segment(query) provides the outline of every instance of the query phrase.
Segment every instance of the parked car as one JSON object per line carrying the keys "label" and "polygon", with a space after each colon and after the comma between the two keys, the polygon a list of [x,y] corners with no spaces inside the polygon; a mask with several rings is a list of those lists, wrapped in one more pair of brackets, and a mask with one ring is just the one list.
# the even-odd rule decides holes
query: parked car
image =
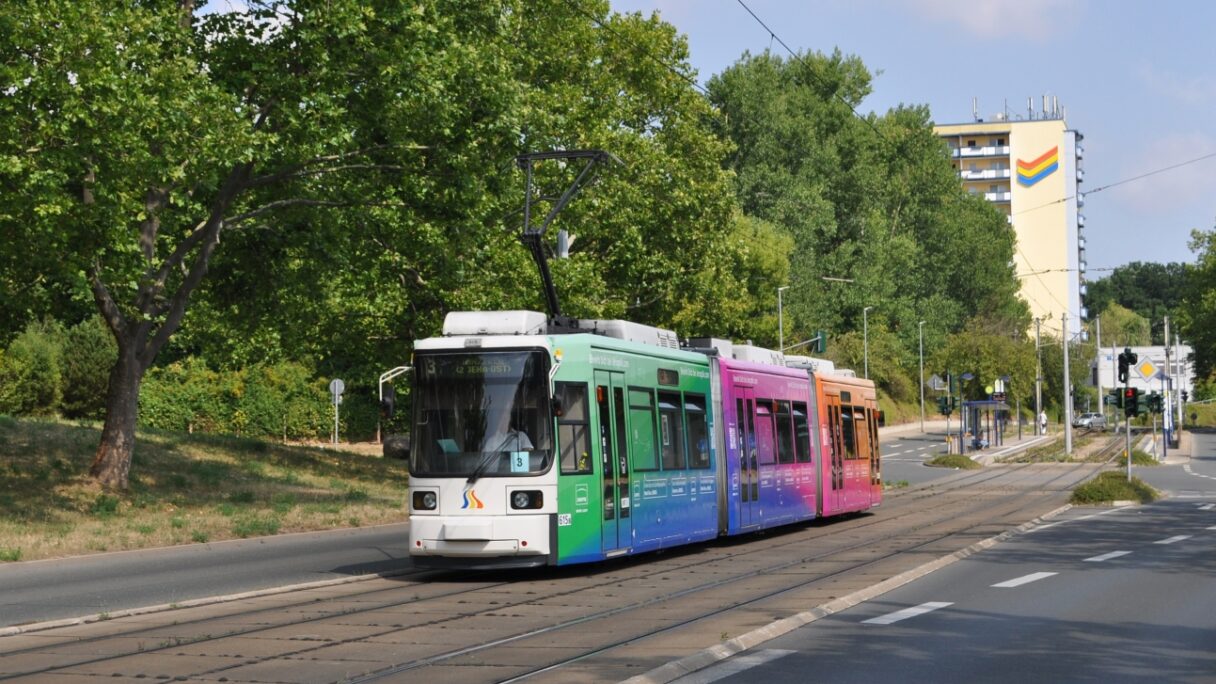
{"label": "parked car", "polygon": [[1100,413],[1083,413],[1074,418],[1072,425],[1078,428],[1086,428],[1100,430],[1105,430],[1107,426],[1106,420],[1104,415]]}

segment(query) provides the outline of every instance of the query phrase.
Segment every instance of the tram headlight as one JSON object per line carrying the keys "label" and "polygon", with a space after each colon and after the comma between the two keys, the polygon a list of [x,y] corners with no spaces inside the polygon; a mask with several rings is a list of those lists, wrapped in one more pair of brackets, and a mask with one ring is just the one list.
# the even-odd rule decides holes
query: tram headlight
{"label": "tram headlight", "polygon": [[434,491],[417,491],[412,494],[412,502],[414,510],[435,510],[437,506],[437,497]]}
{"label": "tram headlight", "polygon": [[541,491],[527,491],[521,490],[511,493],[511,507],[516,510],[525,509],[538,509],[543,507],[543,496]]}

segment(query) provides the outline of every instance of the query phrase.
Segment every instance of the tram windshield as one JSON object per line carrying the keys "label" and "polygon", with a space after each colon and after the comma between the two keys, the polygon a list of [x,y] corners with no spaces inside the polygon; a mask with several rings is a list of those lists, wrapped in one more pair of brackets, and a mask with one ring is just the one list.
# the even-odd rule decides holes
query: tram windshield
{"label": "tram windshield", "polygon": [[411,474],[418,476],[467,477],[472,481],[483,476],[522,476],[539,474],[548,470],[552,461],[551,410],[548,393],[548,355],[540,351],[432,353],[416,356],[415,429],[411,459]]}

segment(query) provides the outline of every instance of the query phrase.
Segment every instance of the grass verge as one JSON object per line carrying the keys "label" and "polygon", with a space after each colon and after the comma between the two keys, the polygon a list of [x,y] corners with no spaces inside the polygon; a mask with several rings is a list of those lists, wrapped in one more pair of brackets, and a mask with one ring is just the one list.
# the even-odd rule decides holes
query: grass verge
{"label": "grass verge", "polygon": [[932,467],[939,467],[961,469],[977,469],[982,467],[981,464],[964,455],[954,454],[942,455],[925,461],[925,465]]}
{"label": "grass verge", "polygon": [[1107,471],[1098,474],[1095,478],[1075,488],[1070,501],[1074,504],[1087,505],[1131,500],[1143,503],[1149,503],[1159,498],[1159,493],[1137,477],[1132,477],[1130,483],[1122,471]]}
{"label": "grass verge", "polygon": [[101,434],[97,426],[48,420],[0,418],[0,562],[37,559],[403,521],[407,518],[407,469],[402,461],[329,449],[287,446],[241,438],[141,430],[138,435],[127,492],[105,491],[86,475]]}

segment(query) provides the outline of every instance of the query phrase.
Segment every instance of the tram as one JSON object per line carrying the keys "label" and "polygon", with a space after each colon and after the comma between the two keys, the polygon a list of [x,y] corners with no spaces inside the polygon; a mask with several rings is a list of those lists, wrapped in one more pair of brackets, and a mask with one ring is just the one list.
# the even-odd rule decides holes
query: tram
{"label": "tram", "polygon": [[[594,166],[620,160],[598,149],[524,154],[516,159],[526,173],[523,242],[530,250],[539,270],[549,311],[451,312],[446,316],[441,336],[417,341],[414,350],[414,413],[410,460],[410,553],[417,567],[484,569],[589,563],[865,509],[882,503],[874,384],[842,373],[819,373],[813,364],[769,350],[712,338],[695,339],[682,346],[673,331],[617,320],[583,320],[563,316],[542,240],[548,225],[590,177]],[[538,228],[532,224],[533,164],[554,160],[583,164],[581,171]]]}
{"label": "tram", "polygon": [[713,339],[692,340],[682,349],[674,332],[623,321],[581,320],[573,327],[553,332],[549,318],[539,312],[450,312],[441,335],[415,344],[414,428],[410,464],[410,551],[416,566],[477,569],[543,566],[593,562],[871,508],[882,503],[875,389],[870,381],[790,366],[779,352]]}

